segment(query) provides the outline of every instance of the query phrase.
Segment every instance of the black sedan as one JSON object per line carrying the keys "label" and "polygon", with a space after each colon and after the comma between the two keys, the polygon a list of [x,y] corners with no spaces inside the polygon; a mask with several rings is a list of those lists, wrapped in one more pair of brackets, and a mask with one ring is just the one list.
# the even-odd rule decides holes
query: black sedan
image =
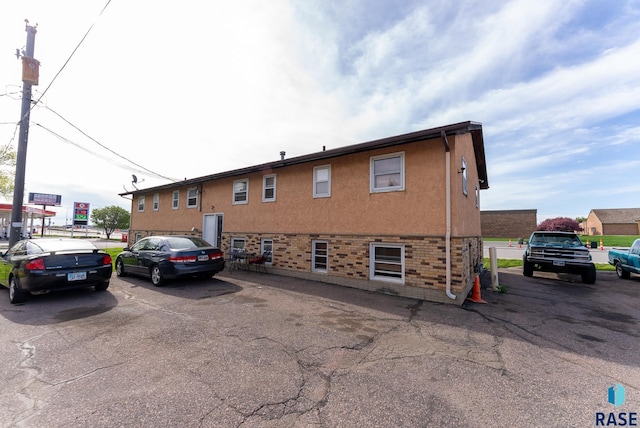
{"label": "black sedan", "polygon": [[189,236],[149,236],[140,240],[130,247],[125,248],[116,258],[116,274],[121,277],[131,274],[149,277],[155,286],[161,286],[168,279],[174,279],[180,277],[195,276],[208,279],[224,269],[225,265],[223,254],[220,250],[199,237]]}
{"label": "black sedan", "polygon": [[108,288],[113,268],[111,256],[105,252],[101,251],[90,241],[78,239],[39,238],[19,241],[0,257],[0,284],[9,288],[10,303],[22,303],[32,294],[40,294],[55,290],[89,287],[94,287],[96,291],[102,291]]}

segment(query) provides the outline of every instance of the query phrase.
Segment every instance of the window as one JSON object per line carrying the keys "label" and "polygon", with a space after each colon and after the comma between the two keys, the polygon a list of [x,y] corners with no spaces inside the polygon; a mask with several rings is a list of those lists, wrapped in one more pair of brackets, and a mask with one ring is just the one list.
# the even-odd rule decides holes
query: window
{"label": "window", "polygon": [[328,270],[328,241],[312,241],[312,271],[326,273]]}
{"label": "window", "polygon": [[266,260],[265,261],[266,264],[272,264],[273,244],[273,240],[271,239],[262,239],[261,244],[261,254],[265,256]]}
{"label": "window", "polygon": [[138,212],[144,212],[145,206],[145,197],[146,196],[142,195],[138,197]]}
{"label": "window", "polygon": [[324,165],[315,167],[313,172],[314,176],[313,198],[330,197],[331,195],[331,165]]}
{"label": "window", "polygon": [[475,190],[475,206],[478,208],[480,208],[480,187],[479,183],[476,183]]}
{"label": "window", "polygon": [[243,179],[241,180],[235,180],[233,183],[233,204],[248,204],[248,179]]}
{"label": "window", "polygon": [[468,195],[468,191],[467,170],[467,164],[465,159],[463,155],[461,162],[461,169],[460,169],[462,176],[462,190],[464,195]]}
{"label": "window", "polygon": [[396,244],[377,244],[370,244],[370,278],[384,281],[404,283],[404,246]]}
{"label": "window", "polygon": [[387,155],[372,157],[370,166],[371,174],[371,192],[383,192],[404,190],[404,153],[396,153]]}
{"label": "window", "polygon": [[197,207],[198,203],[198,189],[196,188],[192,188],[187,190],[187,208],[193,208]]}
{"label": "window", "polygon": [[153,196],[153,211],[158,211],[159,209],[159,195],[160,194],[156,193]]}
{"label": "window", "polygon": [[276,177],[275,173],[270,175],[265,175],[263,178],[263,202],[270,202],[276,200]]}
{"label": "window", "polygon": [[177,190],[173,192],[172,201],[172,209],[177,210],[175,209],[179,209],[179,191]]}
{"label": "window", "polygon": [[231,241],[231,250],[232,252],[237,251],[244,251],[246,248],[246,242],[245,238],[232,238]]}

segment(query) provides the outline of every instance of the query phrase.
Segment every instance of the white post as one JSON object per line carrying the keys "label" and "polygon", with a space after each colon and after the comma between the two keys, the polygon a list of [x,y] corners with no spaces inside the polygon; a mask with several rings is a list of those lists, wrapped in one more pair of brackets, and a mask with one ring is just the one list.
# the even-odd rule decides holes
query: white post
{"label": "white post", "polygon": [[497,252],[495,247],[489,247],[490,263],[491,279],[492,291],[499,291],[498,271],[497,256]]}

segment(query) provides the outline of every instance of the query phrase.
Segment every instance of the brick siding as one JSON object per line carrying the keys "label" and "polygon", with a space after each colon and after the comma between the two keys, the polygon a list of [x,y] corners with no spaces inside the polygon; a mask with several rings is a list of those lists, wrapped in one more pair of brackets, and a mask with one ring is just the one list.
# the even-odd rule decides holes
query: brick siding
{"label": "brick siding", "polygon": [[537,228],[537,210],[504,210],[502,211],[481,211],[481,224],[482,236],[485,238],[510,238],[516,240],[520,238],[528,238]]}
{"label": "brick siding", "polygon": [[[268,270],[283,275],[292,276],[378,292],[425,300],[462,304],[473,284],[475,276],[482,262],[482,239],[478,237],[451,238],[451,292],[457,296],[455,301],[446,296],[446,267],[445,238],[436,236],[381,236],[306,234],[292,234],[224,233],[222,248],[225,254],[229,254],[231,238],[245,238],[247,251],[259,253],[262,238],[273,240],[272,264]],[[405,253],[404,266],[405,284],[370,279],[369,247],[371,243],[403,244]],[[312,244],[313,240],[328,241],[328,268],[326,273],[312,272]]]}

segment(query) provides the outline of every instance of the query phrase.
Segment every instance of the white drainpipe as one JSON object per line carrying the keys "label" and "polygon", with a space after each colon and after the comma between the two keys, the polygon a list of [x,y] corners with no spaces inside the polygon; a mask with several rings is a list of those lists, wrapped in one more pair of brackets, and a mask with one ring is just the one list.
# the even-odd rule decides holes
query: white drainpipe
{"label": "white drainpipe", "polygon": [[445,174],[446,180],[446,225],[445,243],[446,261],[446,293],[449,298],[453,300],[456,300],[456,295],[451,292],[451,167],[450,150],[445,150],[445,162],[446,170]]}

